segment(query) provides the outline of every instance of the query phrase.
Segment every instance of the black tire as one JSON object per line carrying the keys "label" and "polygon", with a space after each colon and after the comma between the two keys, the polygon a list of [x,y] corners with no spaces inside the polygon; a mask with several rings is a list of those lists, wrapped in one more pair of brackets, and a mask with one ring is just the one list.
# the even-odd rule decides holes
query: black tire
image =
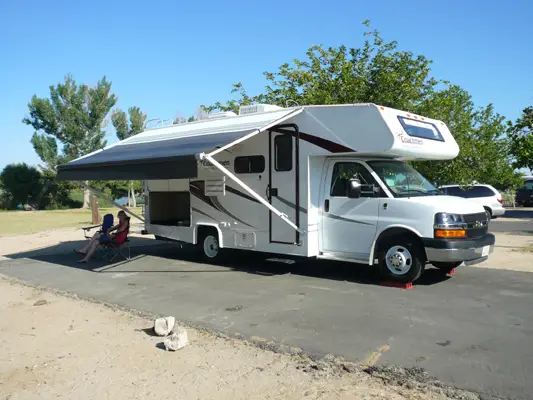
{"label": "black tire", "polygon": [[[383,280],[405,283],[416,281],[421,275],[425,266],[425,253],[417,238],[413,237],[406,237],[394,236],[396,237],[386,239],[379,247],[380,249],[378,254],[379,266],[379,272]],[[396,267],[393,265],[399,262],[401,263]]]}
{"label": "black tire", "polygon": [[485,208],[485,213],[487,218],[487,222],[490,222],[492,218],[492,212],[489,208]]}
{"label": "black tire", "polygon": [[200,231],[198,243],[198,247],[200,251],[203,260],[208,263],[218,263],[223,261],[224,255],[224,251],[220,247],[220,242],[218,232],[216,229],[211,229],[207,228]]}
{"label": "black tire", "polygon": [[458,267],[463,263],[461,262],[433,262],[432,265],[446,273],[450,272],[454,269]]}

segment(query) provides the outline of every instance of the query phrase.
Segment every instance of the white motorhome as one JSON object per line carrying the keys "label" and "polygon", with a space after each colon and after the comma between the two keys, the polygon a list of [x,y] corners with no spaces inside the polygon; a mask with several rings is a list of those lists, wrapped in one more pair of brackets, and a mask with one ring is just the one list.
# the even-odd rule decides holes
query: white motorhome
{"label": "white motorhome", "polygon": [[385,278],[403,282],[415,281],[421,274],[427,262],[448,271],[464,262],[470,264],[485,260],[493,250],[495,239],[488,231],[488,222],[482,206],[461,198],[440,195],[436,187],[405,162],[409,160],[447,160],[457,156],[459,148],[444,122],[372,104],[335,105],[286,108],[260,104],[241,107],[239,114],[229,113],[216,114],[205,120],[151,129],[59,167],[58,180],[144,180],[146,198],[145,231],[157,236],[198,245],[206,259],[214,261],[227,249],[238,249],[376,265]]}

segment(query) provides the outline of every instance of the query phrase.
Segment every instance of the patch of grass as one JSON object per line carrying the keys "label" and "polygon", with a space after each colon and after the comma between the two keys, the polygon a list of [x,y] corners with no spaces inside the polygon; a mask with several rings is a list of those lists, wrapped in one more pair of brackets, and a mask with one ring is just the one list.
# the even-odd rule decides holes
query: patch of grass
{"label": "patch of grass", "polygon": [[533,253],[533,245],[531,245],[527,247],[523,247],[512,250],[514,251],[524,253]]}
{"label": "patch of grass", "polygon": [[[72,227],[79,228],[92,225],[91,220],[91,210],[56,210],[34,211],[10,211],[0,213],[0,236],[8,236],[29,234],[47,230],[66,228]],[[116,208],[100,208],[100,216],[110,213],[116,215],[119,210]],[[131,210],[140,216],[141,208]]]}
{"label": "patch of grass", "polygon": [[[70,193],[70,199],[74,202],[78,202],[83,205],[84,195],[84,191],[81,189],[73,189]],[[101,198],[98,199],[99,207],[104,208],[110,208],[114,207],[113,204]]]}

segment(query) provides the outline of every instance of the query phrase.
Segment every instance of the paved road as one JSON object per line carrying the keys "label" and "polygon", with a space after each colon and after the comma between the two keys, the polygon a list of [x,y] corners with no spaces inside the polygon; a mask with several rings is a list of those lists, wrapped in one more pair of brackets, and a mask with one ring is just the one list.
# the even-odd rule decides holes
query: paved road
{"label": "paved road", "polygon": [[254,336],[301,348],[315,355],[331,353],[344,356],[352,360],[363,360],[385,344],[391,349],[382,355],[379,363],[422,366],[431,374],[449,384],[488,395],[509,398],[530,398],[533,391],[533,289],[533,274],[465,267],[450,279],[431,269],[419,284],[409,291],[377,286],[371,283],[369,272],[352,266],[327,262],[314,262],[292,265],[268,262],[255,258],[242,259],[230,266],[210,266],[189,262],[194,256],[169,244],[142,248],[143,253],[130,262],[111,266],[99,265],[92,271],[78,268],[75,254],[37,255],[33,253],[21,258],[0,262],[0,272],[32,283],[60,289],[133,308],[176,317],[191,324],[242,335],[248,338]]}
{"label": "paved road", "polygon": [[490,232],[507,232],[520,235],[533,235],[533,210],[530,208],[518,208],[514,210],[510,209],[506,209],[506,214],[502,217],[492,220],[489,226]]}

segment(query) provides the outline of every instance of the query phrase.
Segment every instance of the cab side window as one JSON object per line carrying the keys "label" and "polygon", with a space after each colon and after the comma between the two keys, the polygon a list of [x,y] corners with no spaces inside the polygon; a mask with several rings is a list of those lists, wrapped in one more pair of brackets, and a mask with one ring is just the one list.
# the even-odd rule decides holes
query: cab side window
{"label": "cab side window", "polygon": [[376,193],[373,187],[379,187],[370,173],[363,165],[355,162],[339,162],[334,165],[331,182],[330,195],[333,197],[347,197],[348,180],[358,178],[362,183],[361,197],[381,197],[385,197],[384,193],[380,196],[381,190]]}

